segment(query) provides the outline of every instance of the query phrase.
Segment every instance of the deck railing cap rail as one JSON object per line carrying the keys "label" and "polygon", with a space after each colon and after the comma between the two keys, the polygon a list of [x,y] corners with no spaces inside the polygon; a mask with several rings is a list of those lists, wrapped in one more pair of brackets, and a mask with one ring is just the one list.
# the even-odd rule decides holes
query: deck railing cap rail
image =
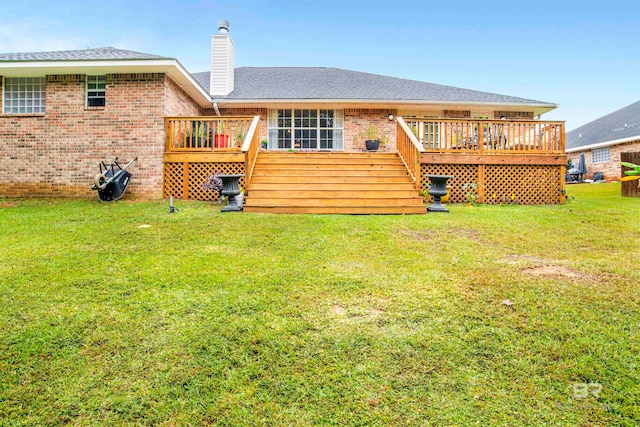
{"label": "deck railing cap rail", "polygon": [[256,116],[190,116],[168,116],[164,118],[166,121],[173,120],[183,120],[187,121],[189,120],[193,121],[214,120],[251,120]]}
{"label": "deck railing cap rail", "polygon": [[564,125],[565,121],[532,120],[510,119],[495,119],[473,118],[423,118],[425,117],[417,118],[411,117],[403,120],[413,122],[470,122],[495,123],[512,123],[535,124],[558,125]]}
{"label": "deck railing cap rail", "polygon": [[258,124],[260,119],[260,116],[253,116],[252,121],[243,144],[242,149],[243,152],[248,152],[250,148],[254,135],[257,131]]}
{"label": "deck railing cap rail", "polygon": [[396,119],[405,133],[406,133],[410,140],[416,148],[418,152],[425,152],[425,149],[413,133],[409,128],[406,123],[402,117],[397,117]]}

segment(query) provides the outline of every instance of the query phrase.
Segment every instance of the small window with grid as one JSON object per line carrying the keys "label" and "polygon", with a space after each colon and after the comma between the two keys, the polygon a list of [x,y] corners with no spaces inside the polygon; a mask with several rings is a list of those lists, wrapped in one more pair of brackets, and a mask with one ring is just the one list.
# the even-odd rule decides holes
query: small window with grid
{"label": "small window with grid", "polygon": [[45,113],[46,89],[46,81],[45,77],[30,77],[26,78],[22,77],[17,78],[5,77],[3,87],[3,114],[32,114]]}
{"label": "small window with grid", "polygon": [[610,147],[602,147],[604,148],[593,149],[592,152],[592,163],[599,163],[608,162],[610,159]]}
{"label": "small window with grid", "polygon": [[106,102],[106,76],[103,75],[99,76],[87,76],[87,90],[86,103],[87,107],[104,107]]}

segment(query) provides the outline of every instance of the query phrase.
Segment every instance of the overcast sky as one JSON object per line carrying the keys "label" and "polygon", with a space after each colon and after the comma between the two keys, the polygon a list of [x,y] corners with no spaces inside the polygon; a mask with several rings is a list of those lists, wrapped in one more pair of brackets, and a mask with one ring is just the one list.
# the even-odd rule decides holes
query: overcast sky
{"label": "overcast sky", "polygon": [[566,120],[570,130],[640,99],[640,0],[578,1],[412,1],[341,1],[325,0],[303,1],[217,1],[113,0],[100,2],[0,0],[0,53],[77,49],[110,46],[177,58],[191,73],[209,69],[210,36],[217,32],[217,20],[229,20],[236,53],[236,66],[328,66],[393,76],[557,103],[560,108],[542,117],[549,120]]}

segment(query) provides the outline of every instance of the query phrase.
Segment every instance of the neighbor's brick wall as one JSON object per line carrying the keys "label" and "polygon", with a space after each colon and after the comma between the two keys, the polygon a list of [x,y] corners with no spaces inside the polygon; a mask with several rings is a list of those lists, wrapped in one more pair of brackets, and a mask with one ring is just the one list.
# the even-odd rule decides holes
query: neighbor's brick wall
{"label": "neighbor's brick wall", "polygon": [[[601,163],[592,164],[591,159],[592,154],[591,150],[584,150],[588,173],[585,178],[592,179],[594,172],[603,172],[604,179],[609,181],[614,180],[619,180],[621,176],[621,170],[620,163],[621,159],[620,152],[632,152],[636,151],[640,152],[640,140],[636,140],[628,143],[615,145],[610,147],[610,161]],[[572,160],[576,168],[579,162],[580,152],[568,153],[568,159]]]}
{"label": "neighbor's brick wall", "polygon": [[138,156],[138,160],[130,169],[133,176],[128,192],[135,194],[156,197],[161,197],[164,142],[164,111],[198,111],[183,102],[184,94],[162,74],[107,74],[106,103],[105,108],[86,108],[85,103],[85,81],[83,75],[61,76],[47,76],[46,113],[39,115],[0,115],[0,195],[18,197],[43,196],[87,196],[96,194],[89,189],[101,161],[110,162],[117,156],[121,165]]}

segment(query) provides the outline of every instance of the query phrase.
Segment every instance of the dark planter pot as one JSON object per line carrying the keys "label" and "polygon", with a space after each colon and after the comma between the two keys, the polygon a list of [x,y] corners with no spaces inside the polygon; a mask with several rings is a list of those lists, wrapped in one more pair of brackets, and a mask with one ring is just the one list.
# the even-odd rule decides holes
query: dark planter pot
{"label": "dark planter pot", "polygon": [[374,151],[378,150],[380,143],[380,141],[378,140],[367,140],[365,141],[366,149],[369,151]]}
{"label": "dark planter pot", "polygon": [[227,197],[229,202],[227,206],[221,209],[221,212],[225,212],[242,211],[243,207],[242,205],[243,199],[242,197],[236,197],[241,194],[239,187],[239,179],[245,175],[242,174],[237,174],[233,175],[217,175],[222,181],[223,186],[221,194]]}
{"label": "dark planter pot", "polygon": [[195,137],[191,136],[187,136],[186,139],[186,143],[187,147],[192,148],[202,148],[203,144],[203,138],[199,136]]}
{"label": "dark planter pot", "polygon": [[430,182],[429,194],[434,197],[434,203],[426,209],[429,212],[450,212],[441,203],[442,196],[446,195],[447,191],[446,184],[448,180],[454,178],[454,176],[436,175],[426,175]]}

